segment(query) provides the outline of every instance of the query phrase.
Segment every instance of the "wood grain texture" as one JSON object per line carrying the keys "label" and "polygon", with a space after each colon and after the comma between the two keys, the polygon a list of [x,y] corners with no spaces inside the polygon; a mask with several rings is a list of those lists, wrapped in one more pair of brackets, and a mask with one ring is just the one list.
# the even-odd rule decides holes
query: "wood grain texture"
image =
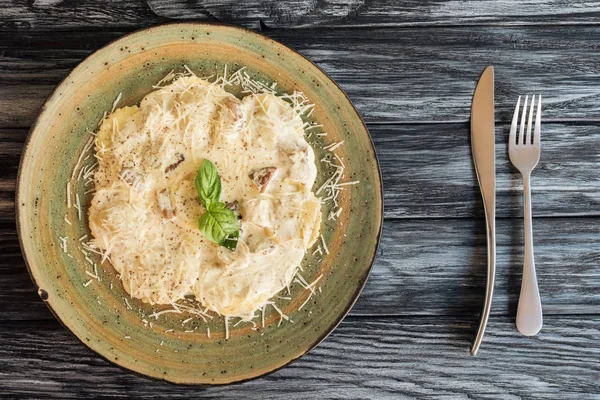
{"label": "wood grain texture", "polygon": [[[294,0],[285,4],[277,1],[191,0],[7,0],[0,4],[0,207],[0,398],[89,398],[93,397],[172,398],[282,398],[383,398],[598,399],[600,367],[600,244],[600,197],[596,170],[600,149],[600,51],[600,2],[541,0],[520,1],[436,0],[391,2],[380,0]],[[146,26],[186,20],[228,22],[257,29],[303,53],[333,77],[349,95],[367,121],[378,151],[383,172],[387,219],[379,255],[365,290],[348,318],[320,347],[290,366],[264,378],[239,385],[204,390],[161,384],[120,370],[96,356],[56,322],[38,296],[24,266],[14,229],[14,185],[24,137],[49,92],[88,54],[121,35]],[[514,328],[522,258],[520,181],[505,156],[507,129],[517,95],[540,92],[545,98],[542,159],[533,179],[534,233],[540,287],[546,319],[540,336],[524,339]],[[498,202],[498,272],[493,314],[478,358],[467,355],[483,295],[485,260],[485,227],[469,149],[468,124],[470,101],[479,74],[487,64],[496,66]]]}
{"label": "wood grain texture", "polygon": [[[472,161],[468,123],[441,124],[380,125],[374,124],[368,126],[376,147],[383,174],[386,218],[414,218],[483,217],[483,207]],[[598,184],[597,161],[600,157],[600,123],[571,124],[549,123],[543,125],[541,161],[533,174],[533,216],[600,216],[600,188]],[[507,153],[508,125],[498,123],[497,128],[497,217],[502,218],[522,216],[522,184],[520,176],[509,161]],[[14,188],[20,153],[27,131],[23,129],[0,129],[0,156],[5,161],[0,174],[0,221],[12,221],[14,217]]]}
{"label": "wood grain texture", "polygon": [[[74,2],[63,0],[11,0],[0,3],[0,29],[8,30],[77,29],[93,26],[100,28],[113,27],[133,27],[182,20],[193,20],[226,22],[255,28],[259,20],[268,27],[288,28],[335,27],[392,27],[436,25],[492,24],[499,25],[530,24],[596,24],[600,22],[600,3],[582,1],[532,0],[517,2],[506,1],[450,0],[445,1],[433,0],[421,1],[415,0],[391,2],[382,0],[324,0],[320,1],[302,0],[283,1],[273,0],[260,1],[214,0],[210,1],[190,0],[145,0],[125,1],[103,0],[99,1],[87,0]],[[69,13],[69,18],[65,18],[65,12]]]}
{"label": "wood grain texture", "polygon": [[[469,123],[457,124],[370,125],[370,131],[374,141],[383,173],[385,200],[385,216],[389,218],[456,217],[483,217],[483,206],[472,160]],[[600,124],[576,124],[542,123],[542,141],[540,162],[532,174],[533,216],[600,216],[600,190],[596,171],[600,150]],[[496,184],[497,206],[497,218],[522,217],[523,213],[521,176],[511,163],[507,152],[510,123],[496,123]]]}
{"label": "wood grain texture", "polygon": [[0,169],[0,221],[14,221],[14,210],[15,188],[16,180],[20,158],[27,131],[22,129],[0,129],[0,160],[2,160],[2,165]]}
{"label": "wood grain texture", "polygon": [[[409,316],[413,315],[468,316],[475,320],[480,310],[485,282],[486,260],[485,226],[482,220],[389,220],[385,222],[380,250],[368,282],[351,315],[372,316],[392,315]],[[596,314],[600,308],[600,245],[597,239],[600,232],[600,221],[595,218],[534,219],[534,237],[538,278],[545,315],[560,314]],[[0,233],[0,248],[5,249],[0,256],[0,320],[52,319],[51,314],[39,298],[26,270],[21,257],[14,227],[3,224]],[[498,220],[497,231],[497,280],[492,311],[494,315],[515,316],[518,298],[522,265],[522,221],[515,219]]]}
{"label": "wood grain texture", "polygon": [[[347,93],[367,122],[466,122],[470,115],[470,105],[476,81],[486,65],[496,66],[496,120],[509,122],[518,95],[536,93],[544,97],[544,122],[581,120],[600,121],[600,84],[597,77],[600,72],[600,30],[593,26],[565,26],[475,27],[416,27],[401,29],[310,29],[299,34],[294,30],[268,30],[266,34],[301,52],[332,76]],[[56,34],[61,37],[37,31],[0,36],[0,127],[29,127],[52,88],[74,67],[92,51],[127,32],[109,30]]]}
{"label": "wood grain texture", "polygon": [[128,27],[169,22],[154,13],[146,2],[141,0],[129,1],[99,0],[70,1],[58,0],[37,0],[33,1],[21,0],[8,0],[0,3],[0,29],[10,32],[21,30],[40,30],[55,29],[60,30],[95,27],[99,28],[116,27]]}
{"label": "wood grain texture", "polygon": [[302,28],[319,26],[334,27],[370,27],[377,26],[396,27],[420,25],[441,25],[494,23],[494,25],[531,23],[562,24],[567,17],[570,23],[596,23],[600,21],[600,4],[596,3],[586,3],[585,11],[581,12],[582,1],[565,3],[549,0],[527,1],[516,3],[501,1],[454,0],[446,1],[420,1],[416,0],[391,2],[379,0],[328,0],[320,1],[298,0],[283,2],[275,0],[262,1],[256,0],[245,2],[242,7],[236,0],[224,0],[213,2],[175,0],[148,0],[148,4],[157,15],[171,19],[213,18],[217,21],[225,20],[251,27],[258,19],[268,27],[291,28]]}
{"label": "wood grain texture", "polygon": [[9,398],[40,398],[75,399],[102,396],[151,399],[158,398],[183,399],[208,397],[226,399],[253,398],[280,399],[284,392],[287,399],[326,398],[396,399],[416,398],[479,399],[554,399],[558,398],[597,399],[600,393],[597,377],[600,373],[600,317],[548,317],[540,335],[527,339],[516,332],[513,321],[505,318],[491,318],[484,343],[478,357],[469,356],[468,349],[474,327],[469,320],[422,317],[404,318],[348,318],[317,348],[288,367],[262,378],[233,386],[208,388],[180,387],[149,380],[124,371],[97,357],[56,322],[30,324],[12,323],[0,326],[0,359],[4,361],[0,378],[0,391]]}

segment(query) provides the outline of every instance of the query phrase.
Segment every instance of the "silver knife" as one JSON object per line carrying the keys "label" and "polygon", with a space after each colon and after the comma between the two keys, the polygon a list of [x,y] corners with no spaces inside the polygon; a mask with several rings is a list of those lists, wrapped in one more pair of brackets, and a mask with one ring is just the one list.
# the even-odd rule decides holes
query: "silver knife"
{"label": "silver knife", "polygon": [[495,235],[495,159],[494,104],[494,70],[492,66],[488,66],[481,75],[474,93],[471,110],[471,144],[474,162],[484,206],[487,230],[487,274],[485,298],[477,333],[471,349],[472,356],[477,354],[483,338],[490,312],[494,287],[496,250]]}

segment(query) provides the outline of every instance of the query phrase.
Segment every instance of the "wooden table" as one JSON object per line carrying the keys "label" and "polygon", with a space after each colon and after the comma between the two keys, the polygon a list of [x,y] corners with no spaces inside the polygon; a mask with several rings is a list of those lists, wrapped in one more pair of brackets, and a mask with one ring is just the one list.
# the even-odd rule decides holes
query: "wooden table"
{"label": "wooden table", "polygon": [[[319,1],[297,0],[285,5],[277,1],[89,0],[10,0],[0,3],[0,339],[0,396],[30,398],[51,397],[63,399],[101,396],[186,399],[208,396],[224,398],[400,398],[421,397],[466,398],[540,398],[599,399],[600,389],[600,3],[541,0],[515,1]],[[91,352],[58,323],[37,296],[20,253],[14,222],[14,189],[20,153],[29,128],[49,92],[81,60],[106,43],[139,28],[181,20],[229,22],[257,29],[303,53],[333,77],[346,91],[368,124],[382,167],[386,203],[384,231],[380,251],[364,292],[349,316],[323,344],[295,363],[269,376],[234,386],[203,389],[162,384],[122,370]],[[522,337],[514,327],[522,263],[522,203],[520,178],[507,160],[506,145],[510,120],[517,95],[539,93],[544,98],[542,159],[533,177],[534,237],[545,324],[538,337]],[[486,250],[482,207],[471,159],[468,124],[471,97],[479,74],[487,64],[496,66],[498,268],[495,300],[484,343],[477,358],[468,354],[483,297]]]}

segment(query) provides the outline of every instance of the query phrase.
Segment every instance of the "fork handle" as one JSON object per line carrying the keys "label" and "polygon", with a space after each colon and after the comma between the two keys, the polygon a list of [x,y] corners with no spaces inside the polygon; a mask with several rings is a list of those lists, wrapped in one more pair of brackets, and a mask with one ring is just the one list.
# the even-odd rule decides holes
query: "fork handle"
{"label": "fork handle", "polygon": [[523,174],[524,210],[524,262],[521,288],[516,319],[516,327],[523,335],[530,336],[537,334],[541,329],[543,322],[542,309],[535,269],[532,230],[531,199],[530,174]]}

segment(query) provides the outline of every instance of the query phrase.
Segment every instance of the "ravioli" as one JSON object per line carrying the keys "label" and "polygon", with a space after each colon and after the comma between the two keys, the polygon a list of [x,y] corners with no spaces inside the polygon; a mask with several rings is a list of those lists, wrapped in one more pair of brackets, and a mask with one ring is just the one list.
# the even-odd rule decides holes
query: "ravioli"
{"label": "ravioli", "polygon": [[[192,294],[206,308],[224,316],[250,319],[276,294],[290,285],[305,254],[319,236],[321,221],[321,203],[312,190],[317,174],[314,152],[306,140],[303,121],[291,104],[271,93],[251,94],[240,101],[221,86],[193,76],[186,76],[150,93],[136,106],[117,109],[104,120],[97,133],[96,150],[99,166],[94,178],[96,189],[89,212],[89,221],[95,244],[105,252],[122,280],[124,289],[133,297],[151,304],[172,304]],[[205,211],[198,199],[194,185],[195,176],[204,159],[212,161],[217,167],[222,183],[221,199],[240,216],[240,236],[235,252],[214,244],[200,233],[197,221]]]}

